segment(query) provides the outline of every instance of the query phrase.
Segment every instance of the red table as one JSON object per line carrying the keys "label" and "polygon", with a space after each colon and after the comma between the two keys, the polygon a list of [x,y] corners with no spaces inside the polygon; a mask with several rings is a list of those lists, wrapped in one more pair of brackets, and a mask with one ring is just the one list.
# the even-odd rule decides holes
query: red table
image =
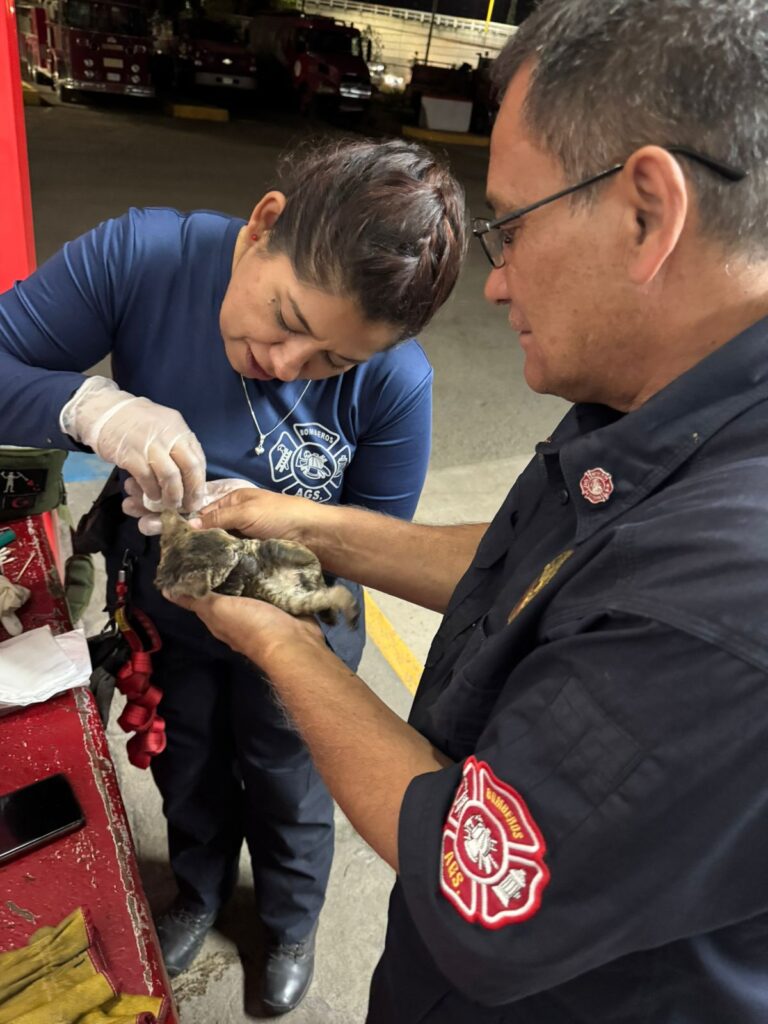
{"label": "red table", "polygon": [[[77,688],[43,703],[0,717],[0,792],[5,793],[57,772],[66,772],[85,814],[86,824],[81,830],[0,867],[0,951],[22,945],[39,926],[57,923],[79,905],[89,909],[112,977],[121,991],[132,994],[146,993],[166,999],[159,1021],[176,1024],[178,1019],[139,874],[133,844],[113,764],[93,698],[86,688]],[[40,516],[3,524],[13,529],[18,539],[12,546],[13,561],[6,564],[6,574],[14,583],[29,557],[33,556],[19,581],[33,591],[31,599],[19,614],[25,630],[48,623],[55,634],[71,628],[52,554]],[[0,639],[7,638],[0,627]]]}

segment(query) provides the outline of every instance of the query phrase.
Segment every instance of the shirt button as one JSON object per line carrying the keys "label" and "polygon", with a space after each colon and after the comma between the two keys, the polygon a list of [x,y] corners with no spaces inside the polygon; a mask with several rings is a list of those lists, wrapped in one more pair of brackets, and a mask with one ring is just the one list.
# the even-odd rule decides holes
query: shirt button
{"label": "shirt button", "polygon": [[559,491],[558,497],[561,504],[565,505],[569,502],[570,498],[569,491],[564,488]]}

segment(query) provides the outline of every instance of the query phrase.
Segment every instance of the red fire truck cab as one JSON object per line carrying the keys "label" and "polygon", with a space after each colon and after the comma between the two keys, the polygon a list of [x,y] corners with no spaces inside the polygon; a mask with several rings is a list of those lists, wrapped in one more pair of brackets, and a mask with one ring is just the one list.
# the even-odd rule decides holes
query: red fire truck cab
{"label": "red fire truck cab", "polygon": [[257,69],[255,57],[248,49],[248,29],[249,19],[232,15],[207,16],[183,10],[175,18],[155,23],[155,77],[159,88],[192,89],[199,87],[247,91],[256,89]]}
{"label": "red fire truck cab", "polygon": [[80,92],[107,93],[149,98],[155,95],[150,73],[151,41],[144,7],[134,3],[103,0],[42,0],[17,9],[22,66],[32,78],[49,81],[63,99],[72,99]]}
{"label": "red fire truck cab", "polygon": [[265,74],[269,72],[287,82],[297,97],[300,108],[306,112],[317,106],[327,106],[345,113],[362,113],[368,108],[373,90],[366,60],[370,58],[370,43],[365,44],[358,29],[329,17],[287,13],[257,14],[252,18],[250,29],[251,48]]}

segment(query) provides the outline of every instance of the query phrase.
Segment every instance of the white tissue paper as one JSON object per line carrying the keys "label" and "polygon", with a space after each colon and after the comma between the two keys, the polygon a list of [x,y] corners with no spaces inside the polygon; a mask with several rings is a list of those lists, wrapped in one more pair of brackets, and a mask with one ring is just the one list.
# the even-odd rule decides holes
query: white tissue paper
{"label": "white tissue paper", "polygon": [[43,701],[70,688],[89,684],[92,667],[84,631],[79,629],[55,636],[48,626],[42,626],[0,643],[0,715],[18,708]]}

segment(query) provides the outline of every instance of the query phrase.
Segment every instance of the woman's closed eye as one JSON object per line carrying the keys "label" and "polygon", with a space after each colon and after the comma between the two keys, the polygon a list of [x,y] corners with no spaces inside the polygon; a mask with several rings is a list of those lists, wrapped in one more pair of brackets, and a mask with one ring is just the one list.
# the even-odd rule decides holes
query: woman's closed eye
{"label": "woman's closed eye", "polygon": [[302,333],[302,332],[290,327],[284,319],[282,312],[279,308],[275,308],[275,317],[278,327],[282,330],[288,333],[295,334]]}
{"label": "woman's closed eye", "polygon": [[355,363],[342,360],[339,362],[334,361],[333,354],[324,349],[322,354],[327,364],[331,367],[336,370],[342,371],[347,369],[356,364]]}

